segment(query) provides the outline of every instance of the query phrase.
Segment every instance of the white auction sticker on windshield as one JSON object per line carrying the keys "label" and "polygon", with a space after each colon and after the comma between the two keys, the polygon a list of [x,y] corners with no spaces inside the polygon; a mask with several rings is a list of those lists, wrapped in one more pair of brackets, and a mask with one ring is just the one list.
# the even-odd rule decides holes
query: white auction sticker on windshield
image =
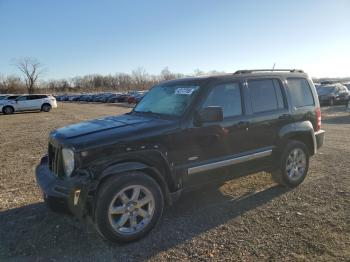
{"label": "white auction sticker on windshield", "polygon": [[197,89],[195,88],[178,88],[175,90],[175,94],[178,95],[190,95]]}

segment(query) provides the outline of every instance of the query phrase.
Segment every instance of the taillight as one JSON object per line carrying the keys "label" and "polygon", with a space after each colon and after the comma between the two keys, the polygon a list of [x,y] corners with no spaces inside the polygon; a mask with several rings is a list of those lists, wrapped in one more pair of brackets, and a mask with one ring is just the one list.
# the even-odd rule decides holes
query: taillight
{"label": "taillight", "polygon": [[316,130],[314,131],[319,131],[321,128],[321,112],[320,108],[316,108],[315,112],[316,114],[316,121],[317,119],[316,124]]}

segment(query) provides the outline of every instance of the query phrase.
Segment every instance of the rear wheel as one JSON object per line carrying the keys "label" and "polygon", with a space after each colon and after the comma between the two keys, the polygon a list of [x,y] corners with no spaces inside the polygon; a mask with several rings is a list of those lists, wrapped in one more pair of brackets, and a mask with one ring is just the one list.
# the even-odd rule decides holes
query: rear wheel
{"label": "rear wheel", "polygon": [[162,215],[164,204],[164,200],[162,191],[156,181],[143,172],[133,172],[111,178],[103,184],[97,196],[97,200],[95,212],[95,220],[98,232],[107,240],[120,243],[134,241],[139,239],[146,235],[157,223],[160,219]]}
{"label": "rear wheel", "polygon": [[308,171],[309,163],[309,153],[307,147],[302,143],[298,141],[290,141],[287,145],[280,159],[279,168],[273,172],[272,171],[272,176],[274,180],[278,183],[288,187],[295,187],[302,183],[306,176]]}
{"label": "rear wheel", "polygon": [[51,105],[49,104],[43,104],[41,110],[41,111],[45,112],[49,112],[51,109]]}
{"label": "rear wheel", "polygon": [[3,111],[4,114],[13,114],[14,112],[14,111],[13,107],[9,106],[5,106],[2,111]]}

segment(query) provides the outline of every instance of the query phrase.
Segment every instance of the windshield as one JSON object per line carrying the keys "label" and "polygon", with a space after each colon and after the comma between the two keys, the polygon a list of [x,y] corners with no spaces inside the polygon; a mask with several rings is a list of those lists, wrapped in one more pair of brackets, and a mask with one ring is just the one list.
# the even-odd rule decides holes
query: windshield
{"label": "windshield", "polygon": [[336,91],[336,88],[335,87],[325,86],[321,86],[317,88],[317,92],[319,95],[324,94],[328,94]]}
{"label": "windshield", "polygon": [[173,85],[169,86],[165,85],[156,86],[149,91],[137,105],[134,110],[134,112],[139,112],[160,114],[174,116],[181,116],[189,106],[198,90],[199,90],[199,86],[193,85]]}

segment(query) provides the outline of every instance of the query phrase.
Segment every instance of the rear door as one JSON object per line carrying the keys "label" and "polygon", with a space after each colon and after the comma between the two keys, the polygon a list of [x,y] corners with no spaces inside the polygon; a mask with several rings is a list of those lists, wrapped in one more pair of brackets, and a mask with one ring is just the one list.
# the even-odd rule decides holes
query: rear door
{"label": "rear door", "polygon": [[29,104],[30,110],[37,110],[41,109],[41,107],[43,103],[43,96],[41,95],[30,95],[29,98]]}
{"label": "rear door", "polygon": [[288,109],[285,90],[281,80],[277,78],[265,77],[267,78],[249,78],[246,82],[248,89],[249,104],[251,108],[251,114],[249,120],[250,124],[249,133],[250,140],[248,145],[251,150],[268,150],[273,148],[278,138],[278,132],[282,126],[292,121],[291,116]]}

